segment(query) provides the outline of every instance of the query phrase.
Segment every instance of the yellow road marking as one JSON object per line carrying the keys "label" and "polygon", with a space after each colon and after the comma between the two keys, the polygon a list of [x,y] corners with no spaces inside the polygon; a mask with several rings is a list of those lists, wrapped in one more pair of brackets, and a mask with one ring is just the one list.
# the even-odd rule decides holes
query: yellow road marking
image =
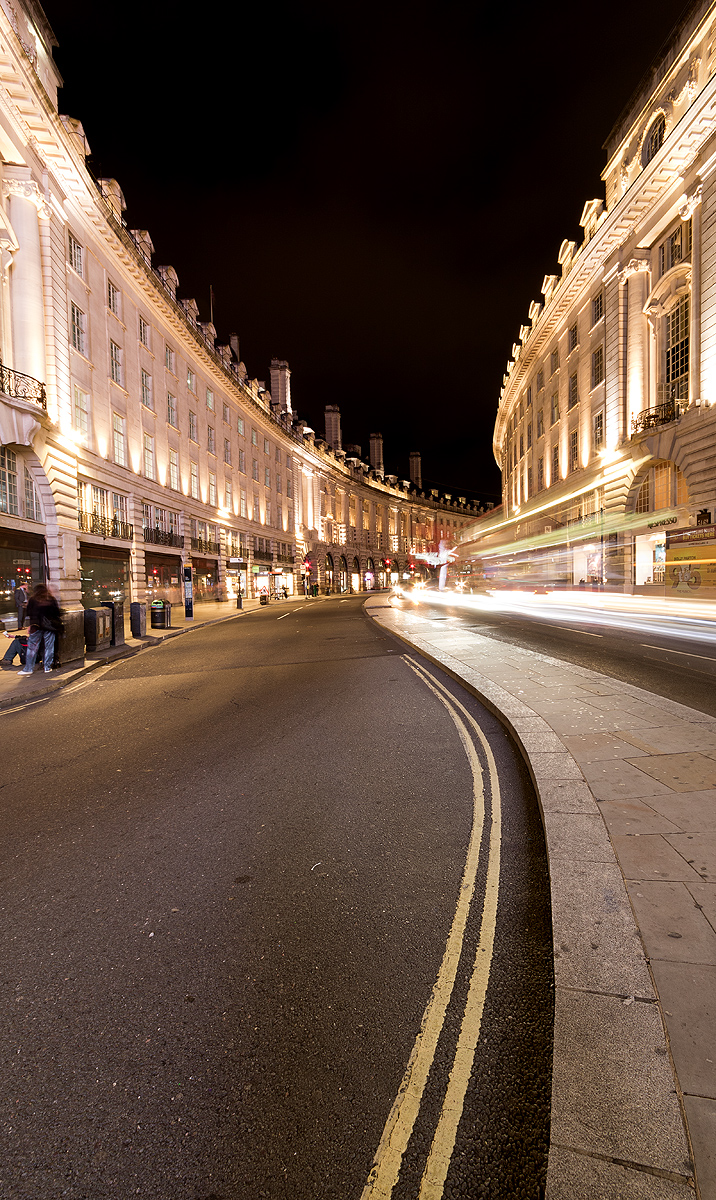
{"label": "yellow road marking", "polygon": [[[473,824],[457,906],[437,980],[428,1003],[401,1085],[385,1126],[361,1200],[388,1200],[398,1179],[402,1160],[414,1127],[452,992],[463,944],[465,928],[474,891],[485,814],[482,770],[468,728],[455,710],[460,709],[486,749],[492,782],[493,807],[488,868],[488,886],[477,953],[484,987],[471,984],[462,1030],[474,1032],[476,1002],[481,994],[483,1004],[492,952],[497,892],[493,879],[499,879],[499,793],[494,758],[481,730],[469,713],[444,687],[412,659],[402,656],[407,663],[446,707],[462,741],[473,774]],[[454,1064],[447,1095],[453,1106],[453,1120],[439,1124],[431,1153],[434,1175],[436,1162],[445,1160],[444,1180],[450,1158],[475,1051],[467,1034],[462,1047],[458,1044],[459,1070]],[[442,1196],[442,1184],[430,1196]],[[466,1067],[467,1075],[460,1095],[460,1084]],[[497,865],[495,874],[495,845],[497,849]],[[474,1043],[479,1035],[479,1018]],[[451,1092],[452,1074],[456,1080]],[[459,1112],[454,1113],[459,1100]]]}

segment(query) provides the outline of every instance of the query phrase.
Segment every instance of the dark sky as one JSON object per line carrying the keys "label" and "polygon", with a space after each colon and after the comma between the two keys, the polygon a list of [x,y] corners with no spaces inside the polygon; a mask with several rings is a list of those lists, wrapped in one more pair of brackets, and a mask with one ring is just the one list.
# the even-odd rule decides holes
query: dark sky
{"label": "dark sky", "polygon": [[208,320],[210,282],[215,292],[215,320],[221,341],[237,330],[249,375],[267,380],[270,356],[286,358],[291,365],[294,408],[321,434],[325,403],[340,405],[344,442],[360,443],[366,458],[370,432],[383,431],[387,471],[407,477],[409,450],[422,450],[424,481],[496,500],[500,483],[490,444],[505,361],[545,274],[557,272],[557,251],[564,237],[580,240],[579,218],[585,200],[602,195],[603,140],[684,6],[671,0],[627,0],[590,5],[328,0],[192,5],[182,21],[180,6],[151,2],[123,8],[90,0],[46,0],[46,11],[60,44],[55,56],[66,82],[59,110],[82,120],[91,148],[94,173],[117,178],[126,196],[129,227],[149,229],[156,248],[155,263],[171,263],[179,274],[181,296],[193,296]]}

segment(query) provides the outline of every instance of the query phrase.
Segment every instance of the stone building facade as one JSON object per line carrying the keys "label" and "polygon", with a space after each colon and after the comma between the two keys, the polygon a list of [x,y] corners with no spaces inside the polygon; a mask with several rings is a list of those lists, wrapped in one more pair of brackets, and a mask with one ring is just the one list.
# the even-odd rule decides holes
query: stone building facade
{"label": "stone building facade", "polygon": [[273,359],[269,384],[248,377],[236,338],[218,345],[214,325],[201,319],[195,300],[181,298],[175,269],[155,262],[150,233],[128,227],[122,190],[115,179],[94,179],[86,162],[89,150],[81,122],[57,112],[59,76],[51,53],[56,40],[41,8],[32,0],[0,0],[0,612],[13,612],[13,591],[19,582],[47,580],[68,611],[113,597],[142,602],[157,597],[180,600],[182,567],[191,562],[198,598],[311,587],[345,590],[376,586],[408,571],[411,550],[433,544],[443,528],[453,537],[475,512],[475,506],[427,492],[376,469],[316,436],[292,411],[289,364]]}
{"label": "stone building facade", "polygon": [[716,5],[701,0],[690,7],[608,137],[604,198],[586,202],[580,220],[584,232],[581,244],[564,240],[559,253],[559,273],[544,276],[542,302],[533,302],[507,364],[494,431],[494,453],[502,472],[502,509],[469,527],[463,538],[462,556],[479,562],[487,577],[505,582],[567,586],[604,583],[621,590],[688,596],[716,597],[715,555],[716,519]]}

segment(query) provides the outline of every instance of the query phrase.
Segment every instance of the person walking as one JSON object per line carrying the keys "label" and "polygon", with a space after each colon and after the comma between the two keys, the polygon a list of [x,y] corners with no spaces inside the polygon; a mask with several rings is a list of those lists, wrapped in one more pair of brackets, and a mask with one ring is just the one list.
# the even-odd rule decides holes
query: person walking
{"label": "person walking", "polygon": [[44,673],[50,673],[54,659],[55,643],[56,637],[63,632],[60,609],[54,596],[44,584],[37,584],[27,604],[27,616],[29,623],[29,634],[25,666],[17,673],[21,675],[32,675],[39,647],[43,644]]}
{"label": "person walking", "polygon": [[18,623],[17,628],[22,629],[24,625],[25,614],[28,601],[28,590],[25,583],[22,583],[15,588],[14,600],[17,611]]}

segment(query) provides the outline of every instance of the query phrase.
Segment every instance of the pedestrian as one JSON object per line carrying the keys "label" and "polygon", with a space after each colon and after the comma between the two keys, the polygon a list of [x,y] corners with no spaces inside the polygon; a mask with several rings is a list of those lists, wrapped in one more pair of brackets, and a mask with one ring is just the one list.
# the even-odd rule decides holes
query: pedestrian
{"label": "pedestrian", "polygon": [[27,604],[27,616],[29,623],[29,633],[26,662],[18,675],[32,675],[39,647],[43,646],[44,671],[49,674],[53,666],[56,637],[63,632],[60,609],[54,596],[44,584],[37,584]]}
{"label": "pedestrian", "polygon": [[17,611],[18,623],[17,628],[22,629],[24,625],[25,614],[28,601],[28,590],[24,582],[15,588],[14,600]]}

